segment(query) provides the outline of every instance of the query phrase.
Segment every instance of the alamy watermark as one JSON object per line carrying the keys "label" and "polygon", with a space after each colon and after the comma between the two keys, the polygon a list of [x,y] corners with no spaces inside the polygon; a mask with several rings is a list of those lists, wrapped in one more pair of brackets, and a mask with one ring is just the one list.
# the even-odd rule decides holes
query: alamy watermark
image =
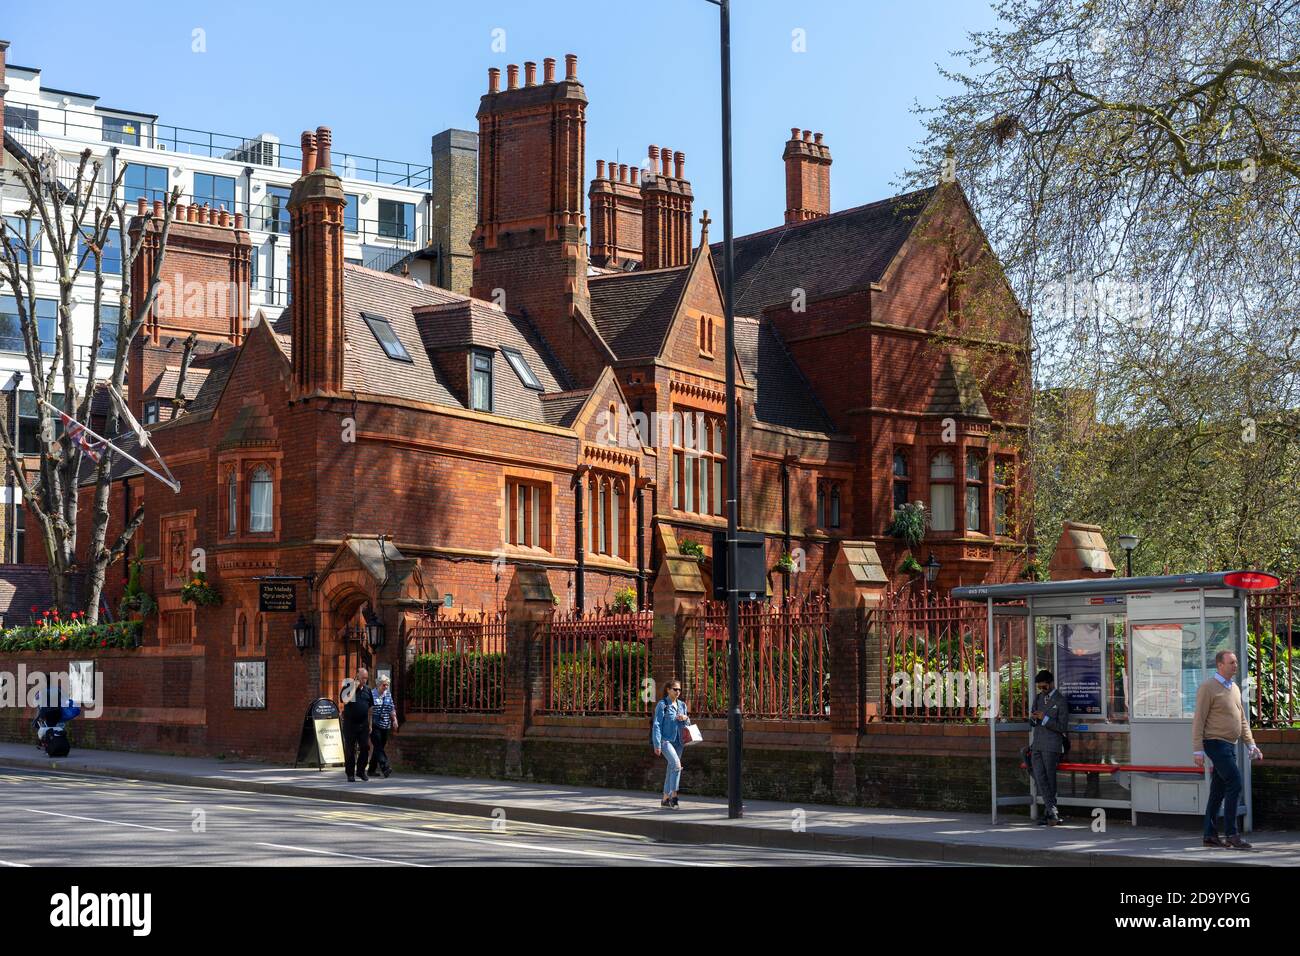
{"label": "alamy watermark", "polygon": [[910,671],[900,670],[891,675],[891,704],[896,708],[952,709],[979,708],[981,718],[997,714],[998,685],[985,670],[926,670],[917,662]]}
{"label": "alamy watermark", "polygon": [[19,664],[16,672],[0,670],[0,708],[23,708],[34,709],[45,706],[60,706],[70,701],[82,708],[81,716],[94,719],[103,714],[103,672],[98,668],[94,669],[93,679],[78,671],[60,672],[28,671],[26,664]]}

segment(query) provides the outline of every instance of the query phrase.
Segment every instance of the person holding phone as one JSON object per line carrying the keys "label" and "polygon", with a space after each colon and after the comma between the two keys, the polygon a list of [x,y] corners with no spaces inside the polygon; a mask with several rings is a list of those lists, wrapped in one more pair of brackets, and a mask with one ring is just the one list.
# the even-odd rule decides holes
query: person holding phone
{"label": "person holding phone", "polygon": [[667,682],[663,696],[656,706],[652,727],[652,746],[656,755],[664,758],[667,763],[661,808],[678,809],[678,790],[682,769],[682,753],[681,726],[689,720],[685,703],[681,699],[681,683],[675,678]]}
{"label": "person holding phone", "polygon": [[341,727],[344,744],[346,777],[349,782],[355,782],[358,771],[361,780],[368,781],[366,770],[370,749],[369,744],[371,729],[370,724],[371,710],[375,703],[374,694],[368,686],[368,670],[364,667],[358,667],[355,679],[345,680],[340,697],[343,707]]}

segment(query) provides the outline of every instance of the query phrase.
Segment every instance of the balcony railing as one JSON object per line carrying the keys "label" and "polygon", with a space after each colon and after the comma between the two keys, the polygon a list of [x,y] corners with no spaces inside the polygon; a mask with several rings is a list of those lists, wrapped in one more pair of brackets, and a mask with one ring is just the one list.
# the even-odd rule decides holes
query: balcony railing
{"label": "balcony railing", "polygon": [[[29,133],[39,133],[233,161],[255,166],[296,170],[301,168],[301,147],[295,143],[284,143],[269,135],[248,137],[149,122],[117,126],[105,125],[102,119],[65,109],[41,106],[38,131],[22,126]],[[333,150],[331,167],[343,178],[428,191],[432,181],[431,166]],[[15,115],[5,122],[22,122]]]}
{"label": "balcony railing", "polygon": [[[92,355],[94,351],[90,345],[74,345],[74,374],[81,379],[92,375]],[[25,346],[22,336],[0,335],[0,353],[15,353],[25,356]],[[115,354],[112,348],[100,347],[97,363],[99,367],[111,369]],[[45,342],[42,346],[42,353],[47,363],[55,358],[53,343]]]}

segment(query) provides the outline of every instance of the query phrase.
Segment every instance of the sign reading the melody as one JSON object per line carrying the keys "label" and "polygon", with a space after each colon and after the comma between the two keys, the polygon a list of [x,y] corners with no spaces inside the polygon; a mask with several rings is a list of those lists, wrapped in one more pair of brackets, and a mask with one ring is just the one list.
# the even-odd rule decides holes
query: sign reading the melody
{"label": "sign reading the melody", "polygon": [[259,611],[264,612],[291,612],[296,611],[296,585],[294,580],[284,580],[264,579],[259,581]]}

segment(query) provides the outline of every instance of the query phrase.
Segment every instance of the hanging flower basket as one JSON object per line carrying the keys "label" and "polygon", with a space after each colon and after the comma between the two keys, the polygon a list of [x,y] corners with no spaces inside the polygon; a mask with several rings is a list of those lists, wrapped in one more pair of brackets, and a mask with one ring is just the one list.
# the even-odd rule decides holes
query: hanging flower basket
{"label": "hanging flower basket", "polygon": [[221,604],[222,600],[220,593],[207,582],[205,573],[199,572],[184,585],[181,590],[181,598],[183,602],[193,604],[200,607],[215,606]]}

